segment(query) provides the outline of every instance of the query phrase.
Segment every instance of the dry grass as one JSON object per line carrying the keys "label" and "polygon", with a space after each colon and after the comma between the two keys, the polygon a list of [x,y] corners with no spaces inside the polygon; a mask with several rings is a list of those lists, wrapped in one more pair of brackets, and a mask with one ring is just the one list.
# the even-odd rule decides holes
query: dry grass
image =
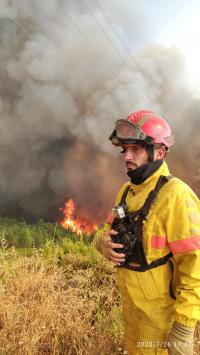
{"label": "dry grass", "polygon": [[[41,256],[37,252],[31,257],[18,257],[13,249],[13,252],[0,251],[0,274],[1,278],[0,291],[0,354],[7,355],[41,355],[45,354],[74,355],[78,354],[91,355],[111,355],[122,354],[124,350],[123,332],[120,309],[120,302],[115,283],[115,277],[112,266],[102,260],[93,266],[89,265],[87,257],[80,255],[67,254],[62,261],[62,267],[57,265],[58,260],[54,257],[48,260]],[[197,327],[196,332],[195,354],[200,354],[198,343],[200,336],[200,327]]]}
{"label": "dry grass", "polygon": [[[90,268],[84,270],[80,268],[80,259],[77,265],[77,257],[68,255],[64,267],[59,267],[54,264],[50,264],[40,257],[36,255],[30,258],[16,257],[4,259],[1,263],[0,310],[0,353],[5,355],[20,354],[91,354],[120,354],[121,329],[118,325],[118,315],[112,313],[111,308],[117,309],[118,301],[113,278],[108,265],[104,269]],[[109,282],[109,293],[108,290],[108,280]]]}
{"label": "dry grass", "polygon": [[195,342],[194,347],[195,355],[200,354],[200,321],[197,325],[195,332],[194,340]]}

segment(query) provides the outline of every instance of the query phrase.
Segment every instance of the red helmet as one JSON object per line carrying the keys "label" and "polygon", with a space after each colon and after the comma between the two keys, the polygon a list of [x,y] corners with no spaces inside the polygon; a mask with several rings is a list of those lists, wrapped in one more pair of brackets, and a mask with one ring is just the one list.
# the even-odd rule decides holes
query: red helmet
{"label": "red helmet", "polygon": [[167,122],[161,117],[152,111],[148,110],[142,110],[130,114],[126,120],[121,119],[116,122],[116,126],[110,138],[114,145],[121,145],[124,143],[134,143],[139,141],[143,141],[151,145],[158,144],[162,144],[168,148],[174,144],[175,142],[174,136]]}

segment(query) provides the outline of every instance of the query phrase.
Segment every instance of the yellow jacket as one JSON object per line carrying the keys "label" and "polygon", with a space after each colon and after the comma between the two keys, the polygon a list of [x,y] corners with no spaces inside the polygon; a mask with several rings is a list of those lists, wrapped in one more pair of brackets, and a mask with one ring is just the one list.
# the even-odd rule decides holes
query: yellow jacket
{"label": "yellow jacket", "polygon": [[[174,271],[173,284],[176,300],[170,299],[169,292],[169,284],[171,276],[169,265],[160,266],[154,269],[143,272],[138,272],[122,268],[118,268],[118,278],[119,286],[122,285],[124,277],[127,281],[126,290],[129,290],[135,307],[146,314],[145,323],[154,310],[159,308],[158,301],[161,302],[160,307],[170,313],[170,324],[174,320],[181,324],[192,328],[200,318],[200,203],[197,197],[187,184],[179,179],[174,177],[162,187],[151,207],[144,225],[143,233],[144,247],[148,263],[156,260],[166,255],[171,251],[173,254]],[[153,190],[160,175],[170,175],[167,165],[165,161],[159,169],[140,185],[129,183],[124,184],[118,192],[115,205],[119,204],[123,193],[127,185],[130,184],[130,189],[127,196],[126,201],[129,211],[135,211],[142,207],[151,190]],[[110,224],[106,223],[96,237],[96,248],[101,252],[101,247],[102,235],[104,231],[110,228]],[[145,306],[147,301],[151,301],[151,305]]]}

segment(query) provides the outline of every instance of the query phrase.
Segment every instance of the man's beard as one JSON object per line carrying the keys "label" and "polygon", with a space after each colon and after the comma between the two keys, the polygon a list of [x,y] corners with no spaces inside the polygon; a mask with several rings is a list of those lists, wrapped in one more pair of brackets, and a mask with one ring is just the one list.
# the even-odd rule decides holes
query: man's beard
{"label": "man's beard", "polygon": [[137,185],[142,183],[157,170],[158,170],[163,163],[164,160],[163,159],[159,159],[152,162],[149,162],[137,168],[127,172],[127,174],[130,178],[132,183]]}
{"label": "man's beard", "polygon": [[139,166],[135,163],[130,160],[127,160],[126,163],[127,170],[128,172],[136,169],[142,166],[147,164],[148,163],[150,162],[148,160],[144,162]]}

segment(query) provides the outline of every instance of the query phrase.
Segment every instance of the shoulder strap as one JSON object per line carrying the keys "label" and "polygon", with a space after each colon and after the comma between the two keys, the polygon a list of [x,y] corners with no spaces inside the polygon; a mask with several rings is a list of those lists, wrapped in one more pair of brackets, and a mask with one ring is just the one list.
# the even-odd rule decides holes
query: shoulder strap
{"label": "shoulder strap", "polygon": [[126,199],[128,192],[130,188],[130,184],[128,184],[125,189],[123,193],[121,198],[120,205],[124,204],[125,206],[126,202]]}
{"label": "shoulder strap", "polygon": [[142,222],[144,220],[148,213],[150,208],[158,193],[165,183],[166,183],[174,176],[165,176],[161,175],[158,180],[154,189],[149,194],[143,206],[140,211],[138,219],[138,222]]}
{"label": "shoulder strap", "polygon": [[[140,212],[144,220],[144,218],[148,213],[150,207],[157,195],[157,194],[164,184],[174,177],[172,175],[166,176],[161,175],[158,180],[154,189],[154,190],[151,191],[146,200],[145,203],[141,209]],[[130,188],[130,184],[128,184],[125,189],[122,195],[120,202],[120,204],[126,204],[126,198]]]}

